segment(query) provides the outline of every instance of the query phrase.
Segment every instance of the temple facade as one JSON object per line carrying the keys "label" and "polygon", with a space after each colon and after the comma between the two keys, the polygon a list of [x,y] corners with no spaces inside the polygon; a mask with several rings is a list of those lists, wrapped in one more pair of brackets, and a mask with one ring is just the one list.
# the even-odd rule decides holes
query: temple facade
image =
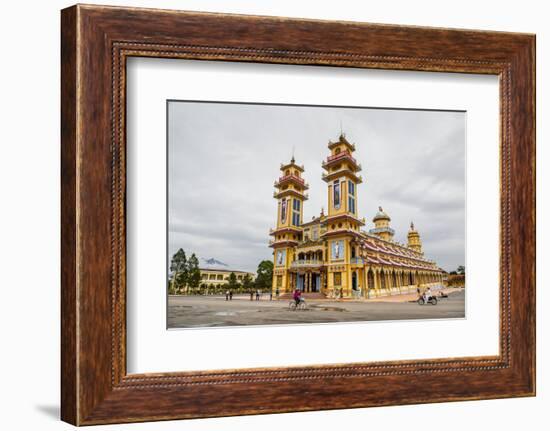
{"label": "temple facade", "polygon": [[395,241],[390,216],[380,207],[372,220],[374,225],[369,229],[365,229],[365,220],[357,215],[358,186],[363,182],[360,175],[361,166],[353,156],[355,148],[342,133],[337,141],[327,143],[330,154],[322,164],[324,171],[322,178],[327,184],[327,213],[321,210],[320,215],[307,222],[303,222],[303,207],[308,198],[307,191],[309,187],[303,177],[304,167],[297,164],[293,157],[289,163],[281,164],[281,175],[274,185],[276,189],[274,196],[278,203],[276,228],[270,230],[271,239],[270,244],[274,252],[273,293],[285,294],[297,288],[307,293],[319,292],[319,296],[335,298],[368,298],[406,293],[442,283],[444,271],[437,266],[435,262],[424,257],[420,235],[411,221],[406,246]]}

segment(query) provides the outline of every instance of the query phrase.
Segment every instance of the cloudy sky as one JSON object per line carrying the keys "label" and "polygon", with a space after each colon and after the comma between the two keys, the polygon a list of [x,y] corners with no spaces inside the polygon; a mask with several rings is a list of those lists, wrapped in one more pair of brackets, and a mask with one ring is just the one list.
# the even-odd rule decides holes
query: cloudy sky
{"label": "cloudy sky", "polygon": [[391,225],[396,231],[395,240],[405,243],[409,224],[413,221],[422,238],[425,255],[449,271],[465,263],[465,112],[456,112],[266,105],[232,104],[170,101],[168,105],[168,128],[169,250],[170,257],[179,248],[204,258],[214,257],[237,269],[255,271],[260,260],[272,258],[272,251],[268,246],[268,230],[276,224],[277,203],[273,196],[273,183],[280,175],[280,163],[289,161],[294,151],[296,162],[305,166],[304,177],[310,186],[309,199],[304,205],[304,222],[318,215],[322,207],[327,208],[326,183],[321,180],[321,162],[329,153],[327,142],[338,138],[341,126],[349,141],[356,144],[355,158],[362,164],[363,183],[358,186],[358,211],[367,221],[366,230],[372,227],[372,219],[379,205],[392,217]]}

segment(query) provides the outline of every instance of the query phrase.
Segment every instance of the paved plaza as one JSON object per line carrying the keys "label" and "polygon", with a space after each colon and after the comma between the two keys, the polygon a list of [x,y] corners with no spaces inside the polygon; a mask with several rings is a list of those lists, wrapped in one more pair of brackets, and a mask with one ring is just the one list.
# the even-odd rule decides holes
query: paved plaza
{"label": "paved plaza", "polygon": [[444,319],[465,317],[465,293],[463,289],[451,289],[448,298],[440,299],[437,305],[418,305],[414,300],[413,295],[379,298],[375,300],[345,300],[307,299],[307,306],[305,310],[293,311],[288,308],[289,299],[271,300],[266,295],[259,301],[250,301],[250,295],[234,295],[232,301],[226,301],[224,296],[168,296],[168,328],[210,327],[281,324],[312,323],[420,319]]}

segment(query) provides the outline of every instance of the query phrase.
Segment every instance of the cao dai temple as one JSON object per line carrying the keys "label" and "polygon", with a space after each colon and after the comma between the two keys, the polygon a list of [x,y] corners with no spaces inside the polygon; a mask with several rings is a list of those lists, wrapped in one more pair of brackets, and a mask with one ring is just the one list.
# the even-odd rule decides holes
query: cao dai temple
{"label": "cao dai temple", "polygon": [[320,215],[305,223],[302,218],[304,202],[308,199],[306,191],[309,187],[302,177],[305,168],[296,164],[294,158],[289,163],[281,165],[282,176],[274,183],[276,190],[274,196],[278,201],[277,226],[269,231],[272,238],[270,245],[274,250],[273,292],[282,294],[290,292],[297,288],[305,292],[317,292],[327,297],[373,297],[413,292],[419,287],[424,288],[430,285],[441,284],[444,271],[433,262],[424,257],[420,235],[411,222],[406,246],[393,241],[394,231],[390,226],[391,219],[380,206],[373,219],[374,227],[368,230],[364,230],[365,220],[357,215],[358,186],[363,180],[358,174],[362,169],[353,156],[355,145],[348,142],[343,133],[338,141],[327,143],[330,154],[322,165],[325,171],[321,178],[327,183],[328,213],[321,211]]}

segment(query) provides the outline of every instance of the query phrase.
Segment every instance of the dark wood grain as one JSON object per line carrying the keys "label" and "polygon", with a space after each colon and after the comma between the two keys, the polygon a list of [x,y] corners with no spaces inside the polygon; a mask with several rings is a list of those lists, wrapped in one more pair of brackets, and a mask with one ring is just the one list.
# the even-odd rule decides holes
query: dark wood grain
{"label": "dark wood grain", "polygon": [[78,423],[77,406],[77,344],[76,255],[76,215],[77,211],[76,196],[76,126],[77,122],[76,115],[76,64],[77,60],[76,43],[76,8],[66,9],[62,15],[61,36],[61,196],[61,253],[62,257],[61,274],[61,311],[62,315],[61,336],[61,418],[71,423]]}
{"label": "dark wood grain", "polygon": [[[534,101],[535,39],[534,35],[367,24],[76,5],[62,12],[62,420],[78,425],[198,417],[330,409],[533,395],[535,390],[535,182]],[[125,327],[126,264],[125,255],[126,58],[136,56],[369,68],[493,74],[500,76],[501,134],[501,207],[500,354],[495,357],[475,357],[302,367],[126,375]]]}

